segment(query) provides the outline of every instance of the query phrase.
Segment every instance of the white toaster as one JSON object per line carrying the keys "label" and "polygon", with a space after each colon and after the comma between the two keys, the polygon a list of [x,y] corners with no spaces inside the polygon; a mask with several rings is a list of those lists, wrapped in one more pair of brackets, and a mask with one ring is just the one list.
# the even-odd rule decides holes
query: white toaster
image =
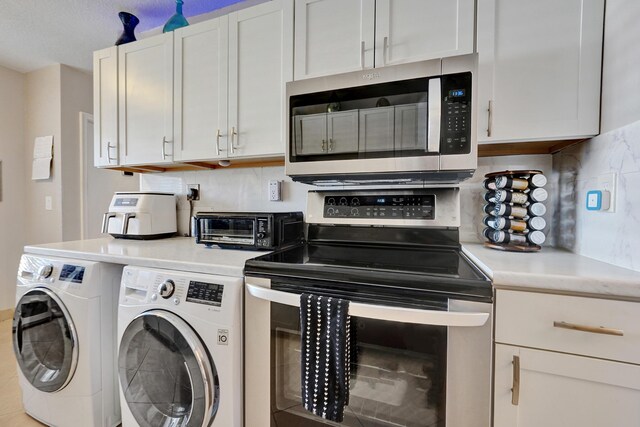
{"label": "white toaster", "polygon": [[113,197],[108,212],[104,214],[102,224],[102,232],[107,233],[117,238],[140,239],[155,239],[169,237],[177,233],[177,221],[176,198],[174,194],[153,192],[116,192]]}

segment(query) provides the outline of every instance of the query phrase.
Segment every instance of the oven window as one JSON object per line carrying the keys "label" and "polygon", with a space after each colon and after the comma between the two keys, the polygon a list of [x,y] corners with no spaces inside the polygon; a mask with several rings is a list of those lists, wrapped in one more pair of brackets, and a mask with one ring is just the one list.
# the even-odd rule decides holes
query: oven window
{"label": "oven window", "polygon": [[338,424],[321,419],[306,411],[301,404],[301,358],[298,308],[271,303],[272,373],[271,396],[272,426],[285,426],[310,427],[328,425],[341,425],[349,427],[389,427],[393,426],[418,427],[445,427],[446,365],[447,332],[445,327],[438,327],[397,323],[360,318],[352,318],[356,331],[357,358],[352,366],[352,376],[350,384],[350,404],[346,409],[343,423]]}
{"label": "oven window", "polygon": [[230,218],[226,219],[210,218],[200,218],[200,225],[201,235],[200,237],[202,241],[225,241],[229,240],[252,244],[254,240],[254,236],[255,220],[248,218]]}

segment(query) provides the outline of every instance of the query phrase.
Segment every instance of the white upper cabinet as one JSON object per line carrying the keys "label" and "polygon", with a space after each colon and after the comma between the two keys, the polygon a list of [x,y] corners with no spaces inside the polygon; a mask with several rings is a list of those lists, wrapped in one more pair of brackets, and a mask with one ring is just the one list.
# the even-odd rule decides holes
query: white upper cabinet
{"label": "white upper cabinet", "polygon": [[489,142],[570,139],[594,135],[599,132],[599,114],[604,0],[478,0],[478,32],[477,36],[478,66],[478,141]]}
{"label": "white upper cabinet", "polygon": [[119,121],[120,165],[158,164],[171,163],[173,158],[173,33],[165,34],[119,46]]}
{"label": "white upper cabinet", "polygon": [[286,135],[284,126],[285,94],[285,83],[293,78],[293,0],[274,0],[257,6],[229,14],[229,92],[228,157],[280,156],[284,153]]}
{"label": "white upper cabinet", "polygon": [[374,44],[375,0],[295,0],[295,80],[371,68],[374,66]]}
{"label": "white upper cabinet", "polygon": [[94,166],[101,167],[116,166],[119,164],[118,153],[118,47],[113,47],[94,52],[93,62],[94,80]]}
{"label": "white upper cabinet", "polygon": [[475,0],[376,0],[375,29],[375,67],[474,53],[475,6]]}
{"label": "white upper cabinet", "polygon": [[228,16],[177,29],[174,34],[175,74],[174,92],[175,156],[175,161],[191,161],[212,159],[226,157],[227,141],[228,65]]}
{"label": "white upper cabinet", "polygon": [[296,0],[295,19],[295,80],[404,63],[472,53],[474,49],[475,0]]}

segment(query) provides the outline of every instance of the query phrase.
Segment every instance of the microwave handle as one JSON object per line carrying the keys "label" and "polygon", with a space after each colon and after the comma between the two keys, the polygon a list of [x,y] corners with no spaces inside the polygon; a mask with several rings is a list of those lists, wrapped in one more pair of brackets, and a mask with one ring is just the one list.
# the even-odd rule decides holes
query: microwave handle
{"label": "microwave handle", "polygon": [[442,105],[441,78],[433,78],[428,81],[428,129],[427,152],[438,153],[440,148]]}
{"label": "microwave handle", "polygon": [[[349,306],[349,315],[359,317],[397,322],[439,326],[462,327],[476,327],[483,326],[489,318],[489,313],[473,312],[455,312],[417,309],[356,303],[352,302]],[[246,283],[247,289],[250,295],[263,300],[296,307],[300,307],[300,295],[271,289]]]}

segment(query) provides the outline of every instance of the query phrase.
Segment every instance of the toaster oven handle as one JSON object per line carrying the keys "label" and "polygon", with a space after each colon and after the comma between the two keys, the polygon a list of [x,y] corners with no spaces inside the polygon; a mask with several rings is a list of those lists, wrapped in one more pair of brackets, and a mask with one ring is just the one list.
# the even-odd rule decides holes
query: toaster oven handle
{"label": "toaster oven handle", "polygon": [[112,212],[108,212],[103,215],[102,225],[101,230],[102,228],[102,233],[108,233],[108,227],[110,219],[116,217],[116,214]]}
{"label": "toaster oven handle", "polygon": [[131,218],[135,218],[137,214],[133,213],[125,213],[123,219],[121,234],[123,235],[127,234],[128,230],[129,222]]}
{"label": "toaster oven handle", "polygon": [[[458,312],[427,310],[399,307],[366,304],[351,302],[349,306],[349,315],[359,317],[397,322],[439,326],[462,327],[477,327],[485,325],[489,317],[489,313],[475,312]],[[271,289],[246,283],[248,291],[253,297],[267,301],[296,307],[300,307],[300,295]]]}
{"label": "toaster oven handle", "polygon": [[442,94],[441,85],[442,83],[440,78],[433,78],[428,81],[428,129],[427,152],[439,153],[440,149],[441,125]]}

